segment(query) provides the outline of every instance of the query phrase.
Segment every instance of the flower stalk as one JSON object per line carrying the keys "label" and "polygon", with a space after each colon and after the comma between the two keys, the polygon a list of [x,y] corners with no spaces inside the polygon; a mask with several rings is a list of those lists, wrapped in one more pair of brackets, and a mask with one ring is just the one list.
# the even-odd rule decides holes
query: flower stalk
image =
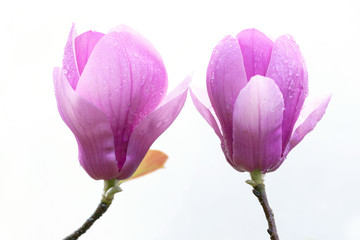
{"label": "flower stalk", "polygon": [[253,187],[253,193],[258,199],[262,207],[266,217],[268,223],[268,227],[267,231],[270,236],[270,240],[279,240],[279,238],[276,227],[274,215],[267,198],[264,181],[264,174],[262,174],[260,170],[256,170],[250,173],[252,180],[245,181]]}
{"label": "flower stalk", "polygon": [[110,206],[114,198],[115,194],[122,191],[120,187],[119,188],[120,182],[116,179],[111,179],[113,180],[104,181],[104,190],[102,198],[97,208],[90,218],[88,218],[82,226],[64,239],[65,240],[76,240],[82,235],[93,225],[95,221],[101,217],[107,210]]}

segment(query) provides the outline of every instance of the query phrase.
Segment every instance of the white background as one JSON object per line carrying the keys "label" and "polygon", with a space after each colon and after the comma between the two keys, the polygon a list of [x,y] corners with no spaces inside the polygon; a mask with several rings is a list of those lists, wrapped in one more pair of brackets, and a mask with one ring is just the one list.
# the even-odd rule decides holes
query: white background
{"label": "white background", "polygon": [[[288,158],[277,171],[266,176],[266,184],[270,203],[274,211],[281,239],[302,240],[360,240],[360,184],[359,179],[360,157],[359,123],[360,17],[356,1],[239,1],[162,1],[158,0],[50,1],[15,1],[0,2],[0,239],[61,239],[80,226],[96,207],[101,197],[102,182],[91,179],[80,166],[77,159],[77,144],[71,132],[63,122],[57,110],[53,87],[52,68],[61,65],[63,49],[73,21],[76,25],[79,34],[90,29],[105,32],[119,24],[125,24],[135,29],[149,39],[162,55],[168,72],[170,90],[193,72],[193,84],[205,88],[205,72],[213,47],[227,34],[235,35],[245,28],[257,28],[272,38],[288,33],[294,36],[302,51],[308,66],[310,94],[334,93],[324,117],[315,129],[289,154]],[[214,132],[199,115],[189,98],[176,122],[151,147],[162,150],[170,156],[165,169],[123,185],[123,192],[117,195],[110,209],[81,239],[138,240],[219,240],[261,240],[268,239],[266,221],[260,205],[245,182],[250,176],[246,173],[240,173],[231,168],[225,160]]]}

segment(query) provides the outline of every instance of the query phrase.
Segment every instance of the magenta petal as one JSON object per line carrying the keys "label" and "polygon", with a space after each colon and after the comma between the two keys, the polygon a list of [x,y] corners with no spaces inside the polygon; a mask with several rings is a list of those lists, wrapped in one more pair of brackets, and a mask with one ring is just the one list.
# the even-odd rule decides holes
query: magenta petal
{"label": "magenta petal", "polygon": [[233,162],[236,169],[245,169],[246,171],[251,172],[257,169],[265,172],[280,160],[282,152],[282,131],[283,109],[284,105],[282,95],[278,87],[272,79],[257,75],[252,78],[245,88],[241,90],[235,104],[234,111],[233,142]]}
{"label": "magenta petal", "polygon": [[231,159],[232,153],[232,132],[233,106],[240,91],[247,83],[246,73],[244,67],[242,54],[237,39],[231,36],[227,36],[217,45],[213,51],[207,71],[207,91],[212,105],[221,125],[225,146],[224,146],[227,152],[227,157]]}
{"label": "magenta petal", "polygon": [[213,129],[222,142],[223,141],[223,137],[219,128],[219,126],[211,111],[210,112],[211,106],[211,104],[207,96],[206,92],[202,92],[198,89],[196,94],[192,91],[195,89],[190,89],[190,94],[192,99],[195,106],[198,111],[207,122]]}
{"label": "magenta petal", "polygon": [[71,129],[77,140],[79,149],[79,157],[80,163],[90,176],[95,179],[103,179],[108,180],[117,177],[118,171],[117,163],[115,155],[115,151],[113,135],[109,122],[104,113],[102,112],[92,104],[81,97],[73,90],[63,74],[63,70],[55,67],[54,72],[54,79],[55,91],[58,107],[60,114],[67,126]]}
{"label": "magenta petal", "polygon": [[273,79],[279,87],[283,96],[285,106],[283,126],[283,148],[284,150],[290,137],[295,123],[299,115],[308,92],[308,77],[306,67],[299,48],[294,39],[290,36],[282,36],[275,41],[272,54],[266,75],[268,77]]}
{"label": "magenta petal", "polygon": [[80,76],[79,73],[77,66],[75,54],[74,38],[76,37],[75,25],[73,24],[69,34],[67,42],[65,47],[63,61],[63,65],[64,73],[68,81],[73,89],[76,89],[77,84]]}
{"label": "magenta petal", "polygon": [[179,114],[185,102],[188,88],[190,82],[190,78],[187,78],[183,83],[176,88],[173,92],[169,94],[170,98],[166,97],[160,106],[144,118],[136,127],[131,135],[128,146],[126,160],[120,172],[118,179],[125,179],[131,176],[136,170],[152,144],[171,124]]}
{"label": "magenta petal", "polygon": [[81,75],[86,64],[95,46],[98,42],[104,35],[103,33],[93,31],[89,31],[82,34],[75,38],[75,47],[76,59],[79,72],[80,76]]}
{"label": "magenta petal", "polygon": [[161,58],[158,57],[158,54],[151,51],[143,44],[143,40],[126,32],[111,32],[103,37],[95,47],[88,61],[79,81],[76,91],[83,97],[97,106],[107,115],[111,122],[114,132],[117,132],[117,127],[127,125],[131,128],[135,126],[143,117],[157,107],[161,101],[167,88],[167,78],[166,71]]}
{"label": "magenta petal", "polygon": [[331,98],[331,95],[328,95],[321,98],[307,98],[305,102],[299,118],[295,125],[295,129],[285,150],[284,155],[285,157],[307,134],[315,128],[316,124],[320,121],[324,114],[329,102]]}
{"label": "magenta petal", "polygon": [[157,107],[165,94],[167,87],[167,74],[162,60],[159,55],[155,50],[148,47],[148,41],[136,34],[135,35],[125,31],[123,32],[112,32],[102,37],[95,47],[88,61],[80,78],[76,91],[83,97],[95,105],[104,112],[110,121],[115,137],[115,142],[117,158],[120,169],[125,160],[128,141],[132,131],[135,127],[143,118]]}
{"label": "magenta petal", "polygon": [[238,41],[241,49],[243,58],[244,60],[244,64],[248,81],[253,76],[258,75],[265,76],[269,63],[272,51],[272,48],[274,44],[266,35],[259,31],[255,29],[247,29],[240,32],[237,36]]}

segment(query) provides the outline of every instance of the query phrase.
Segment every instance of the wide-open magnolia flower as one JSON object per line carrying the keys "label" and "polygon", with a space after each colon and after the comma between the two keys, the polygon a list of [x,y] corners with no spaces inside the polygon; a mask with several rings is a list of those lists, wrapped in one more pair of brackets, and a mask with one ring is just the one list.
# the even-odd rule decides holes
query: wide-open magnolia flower
{"label": "wide-open magnolia flower", "polygon": [[74,27],[72,27],[65,49],[63,64],[62,68],[54,68],[54,85],[59,112],[64,121],[74,134],[78,143],[80,164],[92,178],[105,180],[116,179],[122,180],[128,178],[134,173],[152,144],[170,125],[175,119],[182,108],[186,98],[189,80],[186,80],[170,94],[165,97],[168,84],[166,71],[161,57],[149,41],[134,31],[124,26],[120,26],[106,34],[90,31],[77,36]]}
{"label": "wide-open magnolia flower", "polygon": [[[238,171],[249,171],[260,170],[264,173],[276,170],[284,160],[289,152],[302,140],[307,133],[311,131],[322,117],[330,100],[330,96],[319,98],[306,98],[308,93],[308,76],[304,61],[298,46],[292,37],[287,35],[279,37],[274,43],[262,33],[254,29],[249,29],[241,32],[235,37],[227,36],[217,45],[213,51],[207,72],[207,91],[209,100],[205,93],[191,94],[196,108],[211,126],[220,139],[222,148],[228,162]],[[216,119],[211,111],[215,111]]]}

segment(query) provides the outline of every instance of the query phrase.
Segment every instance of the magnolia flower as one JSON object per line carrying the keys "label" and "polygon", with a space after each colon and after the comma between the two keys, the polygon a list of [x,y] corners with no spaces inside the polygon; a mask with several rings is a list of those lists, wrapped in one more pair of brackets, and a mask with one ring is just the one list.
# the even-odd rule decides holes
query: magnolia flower
{"label": "magnolia flower", "polygon": [[223,152],[227,160],[236,170],[252,172],[259,169],[264,173],[276,170],[282,163],[288,154],[315,126],[322,117],[332,96],[320,98],[306,98],[308,93],[308,77],[306,67],[298,46],[292,37],[287,35],[279,37],[274,43],[262,33],[254,29],[249,29],[241,32],[235,37],[227,36],[217,45],[213,51],[207,71],[207,88],[208,98],[202,93],[195,94],[191,92],[194,104],[199,112],[211,126],[220,139]]}
{"label": "magnolia flower", "polygon": [[131,176],[136,170],[152,144],[173,122],[182,108],[186,98],[189,80],[186,80],[170,94],[165,97],[168,84],[166,71],[161,57],[149,41],[134,31],[124,26],[118,27],[106,34],[90,31],[77,36],[73,25],[64,52],[63,67],[54,69],[54,83],[58,109],[63,120],[72,131],[76,138],[78,144],[80,164],[92,178],[108,180],[113,179],[123,180]]}

